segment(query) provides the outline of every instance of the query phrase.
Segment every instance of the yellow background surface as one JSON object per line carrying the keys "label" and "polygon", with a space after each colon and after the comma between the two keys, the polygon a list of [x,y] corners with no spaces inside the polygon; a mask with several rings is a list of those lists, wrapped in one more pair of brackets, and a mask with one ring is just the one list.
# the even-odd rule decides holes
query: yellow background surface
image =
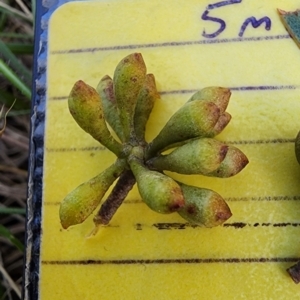
{"label": "yellow background surface", "polygon": [[[219,35],[211,39],[202,36],[202,32],[213,33],[220,27],[216,22],[202,20],[201,16],[211,2],[202,0],[171,0],[125,1],[109,1],[73,2],[62,6],[52,15],[49,26],[48,80],[46,119],[43,204],[40,280],[40,300],[82,299],[146,299],[299,299],[300,287],[294,284],[285,270],[300,258],[300,168],[295,158],[293,141],[300,127],[300,72],[300,51],[287,34],[279,19],[276,9],[297,10],[298,1],[272,0],[268,1],[248,0],[210,10],[209,16],[224,19],[227,28]],[[232,88],[231,101],[227,110],[233,116],[230,124],[217,138],[239,147],[249,158],[250,164],[236,177],[221,179],[173,174],[174,178],[190,184],[212,189],[224,196],[234,215],[222,226],[210,229],[190,226],[177,214],[161,215],[151,211],[140,199],[137,189],[133,189],[108,226],[104,228],[93,238],[85,238],[93,227],[92,216],[83,224],[64,230],[59,226],[59,204],[67,194],[81,183],[91,178],[113,163],[116,158],[77,126],[68,111],[67,98],[74,83],[80,79],[95,87],[105,74],[113,75],[114,68],[121,59],[132,52],[142,52],[149,73],[154,73],[162,98],[155,106],[147,126],[147,138],[150,142],[167,120],[195,91],[207,86],[223,86]],[[242,38],[237,36],[244,21],[252,15],[258,19],[267,16],[271,21],[271,30],[266,30],[264,24],[256,28],[248,24]]]}

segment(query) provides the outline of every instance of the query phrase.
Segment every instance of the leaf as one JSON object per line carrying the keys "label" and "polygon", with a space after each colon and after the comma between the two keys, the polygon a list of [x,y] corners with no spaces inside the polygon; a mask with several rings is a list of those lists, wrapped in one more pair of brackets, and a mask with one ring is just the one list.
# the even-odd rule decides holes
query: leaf
{"label": "leaf", "polygon": [[10,233],[10,232],[7,228],[0,224],[0,236],[2,236],[6,238],[15,246],[21,251],[24,252],[24,247],[22,243]]}
{"label": "leaf", "polygon": [[16,101],[15,99],[14,101],[7,111],[4,114],[4,104],[2,107],[0,111],[0,137],[2,136],[5,130],[6,126],[6,118],[9,112],[12,108],[14,105]]}

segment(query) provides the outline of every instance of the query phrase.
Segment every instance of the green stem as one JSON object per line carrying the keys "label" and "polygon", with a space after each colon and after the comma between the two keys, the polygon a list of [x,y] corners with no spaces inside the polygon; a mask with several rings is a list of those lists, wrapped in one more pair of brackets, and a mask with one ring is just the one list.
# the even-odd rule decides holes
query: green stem
{"label": "green stem", "polygon": [[29,99],[31,99],[31,92],[29,88],[20,80],[19,79],[13,71],[9,68],[7,66],[2,59],[1,61],[0,59],[0,73],[1,73],[17,88]]}

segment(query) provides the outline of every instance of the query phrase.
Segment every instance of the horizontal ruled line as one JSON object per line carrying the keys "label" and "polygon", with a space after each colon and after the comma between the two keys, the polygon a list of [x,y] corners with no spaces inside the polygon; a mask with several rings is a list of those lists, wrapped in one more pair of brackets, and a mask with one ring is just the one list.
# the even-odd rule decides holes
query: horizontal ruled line
{"label": "horizontal ruled line", "polygon": [[[262,85],[260,86],[246,86],[232,87],[228,87],[230,90],[235,91],[267,91],[288,90],[295,90],[300,88],[300,85]],[[200,90],[201,88],[197,89],[182,89],[178,90],[160,91],[160,95],[184,94],[191,94],[196,92]],[[69,96],[55,96],[53,97],[49,97],[48,100],[55,101],[63,100],[67,100]]]}
{"label": "horizontal ruled line", "polygon": [[[251,201],[295,201],[299,201],[300,199],[300,195],[295,195],[289,196],[279,195],[277,196],[259,196],[239,197],[225,197],[224,200],[228,202]],[[130,200],[125,200],[123,203],[131,204],[142,203],[144,202],[140,199],[132,199]]]}
{"label": "horizontal ruled line", "polygon": [[294,143],[296,139],[292,138],[278,138],[276,139],[269,139],[249,140],[231,141],[225,141],[223,142],[227,144],[240,145],[244,145],[249,144],[247,145],[256,144],[275,144],[290,143]]}
{"label": "horizontal ruled line", "polygon": [[[300,88],[300,85],[262,85],[260,86],[246,86],[232,87],[228,87],[230,90],[235,91],[259,91],[286,90],[295,90]],[[161,95],[176,94],[190,94],[199,91],[199,89],[180,89],[182,90],[177,90],[161,91],[160,93]]]}
{"label": "horizontal ruled line", "polygon": [[226,43],[249,42],[253,42],[277,40],[290,39],[290,36],[286,34],[282,34],[280,35],[275,35],[256,37],[231,38],[217,39],[211,39],[188,41],[182,41],[164,42],[154,43],[136,44],[120,45],[100,47],[81,48],[64,50],[56,50],[49,52],[53,55],[64,54],[69,54],[90,53],[107,51],[118,50],[125,50],[130,49],[130,50],[142,48],[158,48],[169,47],[190,46],[199,45],[222,44]]}
{"label": "horizontal ruled line", "polygon": [[233,201],[231,202],[238,201],[299,201],[300,199],[300,195],[289,196],[285,196],[282,195],[278,196],[261,196],[243,197],[229,197],[224,199],[227,201]]}
{"label": "horizontal ruled line", "polygon": [[68,98],[68,96],[57,96],[53,97],[48,97],[48,100],[67,100]]}
{"label": "horizontal ruled line", "polygon": [[[288,196],[278,195],[280,196],[262,196],[242,197],[230,197],[224,198],[225,201],[230,202],[249,201],[295,201],[299,201],[300,199],[300,195]],[[130,200],[126,200],[122,203],[129,204],[140,204],[144,202],[140,199],[132,199]],[[60,205],[61,202],[56,201],[56,202],[45,201],[43,204],[51,206],[49,205],[55,206]]]}
{"label": "horizontal ruled line", "polygon": [[[143,230],[147,228],[153,228],[159,230],[175,230],[198,229],[205,229],[209,230],[215,227],[207,227],[195,224],[178,222],[161,222],[159,223],[147,224],[137,223],[133,225],[133,228],[139,231]],[[274,222],[276,223],[268,222],[255,222],[251,223],[245,222],[234,222],[230,223],[225,223],[219,226],[225,228],[242,229],[248,227],[252,228],[256,228],[267,227],[272,228],[300,227],[300,222]],[[105,228],[119,228],[123,226],[116,224],[114,225],[105,225]]]}
{"label": "horizontal ruled line", "polygon": [[92,259],[82,260],[42,260],[42,265],[122,265],[145,264],[200,264],[223,263],[227,264],[250,263],[294,263],[299,261],[300,257],[275,257],[241,258],[237,258],[234,257],[230,258],[192,258],[158,259],[125,259],[103,260],[96,260]]}
{"label": "horizontal ruled line", "polygon": [[267,222],[259,223],[253,223],[253,224],[241,222],[236,222],[232,223],[227,223],[223,224],[223,227],[243,228],[246,227],[299,227],[300,225],[300,223],[299,222],[295,223],[291,222],[271,223]]}
{"label": "horizontal ruled line", "polygon": [[[227,141],[222,141],[227,144],[238,145],[247,145],[276,144],[294,143],[296,139],[292,138],[279,138],[275,139],[267,139],[263,140],[261,139],[257,140],[253,140]],[[102,151],[106,150],[106,148],[102,146],[89,146],[85,147],[65,147],[53,148],[49,147],[45,150],[50,153],[57,152],[69,152],[94,151]]]}
{"label": "horizontal ruled line", "polygon": [[108,150],[105,147],[101,146],[90,146],[88,147],[73,147],[67,148],[69,147],[53,148],[46,148],[46,151],[51,153],[52,152],[73,152],[90,151],[101,151]]}
{"label": "horizontal ruled line", "polygon": [[300,195],[297,195],[293,196],[265,196],[241,197],[230,197],[224,199],[227,201],[233,201],[231,202],[238,201],[299,201],[300,199]]}
{"label": "horizontal ruled line", "polygon": [[[290,227],[300,227],[300,223],[298,222],[278,222],[274,223],[268,222],[256,222],[252,223],[242,222],[235,222],[231,223],[225,223],[221,225],[222,227],[227,228],[241,229],[247,227],[255,227],[253,228],[262,227],[273,227],[277,228]],[[190,228],[203,228],[203,226],[187,223],[154,223],[150,226],[159,230],[182,230]],[[147,225],[140,224],[136,224],[136,226],[135,226],[137,230],[142,230],[144,226],[145,227],[151,227]]]}

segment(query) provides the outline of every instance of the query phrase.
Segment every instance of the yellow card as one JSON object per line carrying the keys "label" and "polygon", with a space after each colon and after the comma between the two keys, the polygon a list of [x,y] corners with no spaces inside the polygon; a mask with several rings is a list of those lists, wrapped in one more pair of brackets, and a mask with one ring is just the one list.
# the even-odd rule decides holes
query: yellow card
{"label": "yellow card", "polygon": [[[212,0],[115,0],[71,2],[59,8],[51,18],[49,26],[49,40],[45,145],[42,238],[41,247],[40,300],[79,299],[144,299],[299,299],[299,288],[286,273],[286,269],[300,259],[300,169],[294,154],[294,139],[299,129],[300,101],[299,93],[300,81],[300,52],[281,24],[276,8],[297,10],[298,1],[233,0],[216,2]],[[109,226],[101,229],[97,235],[87,240],[86,236],[93,228],[92,216],[82,224],[63,230],[59,220],[59,204],[68,193],[80,184],[96,175],[113,163],[116,157],[80,129],[68,111],[67,98],[74,83],[80,79],[94,87],[105,74],[112,76],[118,62],[133,51],[142,53],[149,72],[155,75],[161,98],[156,104],[147,126],[147,141],[152,140],[172,114],[196,91],[206,86],[222,86],[232,88],[232,98],[227,110],[232,116],[231,122],[217,138],[241,149],[251,162],[240,174],[228,179],[170,174],[175,178],[189,184],[212,189],[222,195],[230,206],[233,216],[222,226],[211,228],[191,227],[177,214],[164,215],[153,212],[141,201],[138,191],[134,188],[113,218]]]}

